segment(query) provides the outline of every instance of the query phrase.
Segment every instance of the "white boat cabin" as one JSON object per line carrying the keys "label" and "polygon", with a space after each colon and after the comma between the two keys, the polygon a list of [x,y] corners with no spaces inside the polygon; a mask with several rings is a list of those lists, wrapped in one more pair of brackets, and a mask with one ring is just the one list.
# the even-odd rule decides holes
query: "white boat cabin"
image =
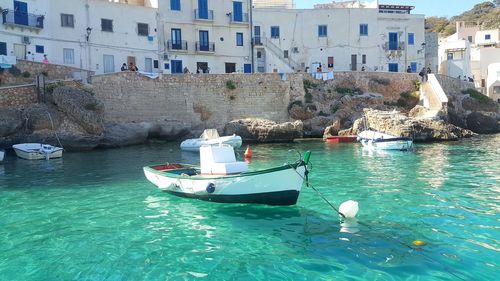
{"label": "white boat cabin", "polygon": [[247,171],[248,167],[246,162],[236,161],[236,159],[233,147],[229,145],[222,145],[218,146],[204,146],[200,147],[200,162],[201,174],[206,175],[223,175],[236,174],[241,173]]}

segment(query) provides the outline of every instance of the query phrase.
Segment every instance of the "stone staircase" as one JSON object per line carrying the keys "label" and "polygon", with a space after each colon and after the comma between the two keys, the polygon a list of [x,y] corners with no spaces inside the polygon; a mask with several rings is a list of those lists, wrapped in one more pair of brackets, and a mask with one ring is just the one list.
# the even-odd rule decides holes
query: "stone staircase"
{"label": "stone staircase", "polygon": [[293,71],[295,72],[302,69],[303,68],[300,63],[297,62],[292,59],[291,59],[289,55],[287,59],[286,57],[285,59],[284,52],[282,49],[267,38],[261,36],[260,40],[261,44],[268,50],[270,51],[277,57],[286,65]]}
{"label": "stone staircase", "polygon": [[427,111],[422,117],[426,119],[437,119],[442,110],[446,110],[448,100],[441,86],[433,73],[428,75],[428,80],[422,83],[420,87],[420,93],[423,98],[423,104]]}

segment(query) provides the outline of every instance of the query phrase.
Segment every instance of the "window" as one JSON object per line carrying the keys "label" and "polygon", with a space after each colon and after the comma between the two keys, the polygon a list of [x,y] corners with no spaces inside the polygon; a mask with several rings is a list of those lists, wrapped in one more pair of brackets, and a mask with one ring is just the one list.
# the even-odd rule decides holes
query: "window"
{"label": "window", "polygon": [[200,30],[199,33],[199,50],[202,51],[210,51],[209,38],[209,32],[205,30]]}
{"label": "window", "polygon": [[288,50],[284,50],[284,51],[283,55],[285,59],[289,57],[289,51]]}
{"label": "window", "polygon": [[243,46],[243,33],[238,33],[240,32],[236,33],[236,45],[239,46]]}
{"label": "window", "polygon": [[63,51],[63,63],[66,64],[74,64],[74,49],[64,48]]}
{"label": "window", "polygon": [[278,38],[280,37],[280,33],[279,26],[271,26],[271,38]]}
{"label": "window", "polygon": [[44,46],[40,45],[36,45],[35,47],[36,53],[39,53],[44,54]]}
{"label": "window", "polygon": [[490,40],[491,39],[491,35],[489,34],[485,34],[485,40]]}
{"label": "window", "polygon": [[104,69],[104,73],[110,73],[115,71],[114,62],[114,56],[112,55],[103,55],[103,61]]}
{"label": "window", "polygon": [[333,68],[334,66],[334,57],[328,57],[328,68]]}
{"label": "window", "polygon": [[7,55],[7,46],[6,42],[0,42],[0,55]]}
{"label": "window", "polygon": [[366,64],[366,54],[363,54],[362,57],[362,64]]}
{"label": "window", "polygon": [[398,72],[398,64],[396,63],[389,63],[388,66],[389,72]]}
{"label": "window", "polygon": [[414,33],[408,33],[408,45],[414,45]]}
{"label": "window", "polygon": [[101,19],[101,30],[104,31],[109,32],[113,32],[113,21],[110,19]]}
{"label": "window", "polygon": [[447,60],[453,60],[454,58],[453,53],[447,53]]}
{"label": "window", "polygon": [[472,36],[468,36],[468,41],[472,43],[473,41],[473,37]]}
{"label": "window", "polygon": [[144,23],[138,23],[137,25],[138,35],[141,36],[149,36],[149,28],[148,24]]}
{"label": "window", "polygon": [[159,67],[159,61],[158,60],[154,60],[153,63],[153,68],[158,69]]}
{"label": "window", "polygon": [[209,19],[208,1],[209,0],[198,0],[198,15],[199,19]]}
{"label": "window", "polygon": [[327,37],[327,25],[319,25],[318,28],[318,37]]}
{"label": "window", "polygon": [[360,36],[368,36],[368,24],[360,24]]}
{"label": "window", "polygon": [[170,69],[170,64],[169,63],[165,63],[164,65],[164,69],[166,70]]}
{"label": "window", "polygon": [[181,9],[181,7],[180,0],[170,0],[170,9],[173,10],[180,11]]}
{"label": "window", "polygon": [[243,10],[242,5],[243,3],[238,1],[234,1],[233,4],[233,18],[235,22],[242,22],[243,20]]}
{"label": "window", "polygon": [[182,40],[181,29],[172,28],[171,31],[171,39],[172,49],[182,49]]}
{"label": "window", "polygon": [[179,73],[183,73],[183,65],[181,60],[172,60],[171,63],[171,73],[174,74]]}
{"label": "window", "polygon": [[69,27],[74,28],[74,16],[71,14],[61,14],[61,26],[64,27]]}
{"label": "window", "polygon": [[389,35],[389,40],[388,44],[389,50],[398,50],[398,33],[396,32],[390,32]]}
{"label": "window", "polygon": [[416,73],[417,71],[417,62],[411,62],[410,65],[411,71],[412,73]]}

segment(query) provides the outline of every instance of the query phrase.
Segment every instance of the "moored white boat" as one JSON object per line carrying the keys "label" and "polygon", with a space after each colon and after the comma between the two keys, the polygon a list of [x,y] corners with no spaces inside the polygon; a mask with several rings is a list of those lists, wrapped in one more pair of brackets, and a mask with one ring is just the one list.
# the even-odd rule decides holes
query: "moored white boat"
{"label": "moored white boat", "polygon": [[370,130],[365,130],[358,134],[358,139],[364,147],[371,149],[380,150],[401,150],[403,151],[412,149],[413,145],[413,139],[406,137],[399,137]]}
{"label": "moored white boat", "polygon": [[181,142],[180,146],[181,150],[190,151],[199,151],[200,147],[206,145],[210,145],[212,146],[222,144],[226,144],[231,146],[237,148],[241,147],[242,141],[241,137],[236,135],[219,137],[216,129],[206,129],[203,133],[199,138],[192,139],[188,139],[182,142]]}
{"label": "moored white boat", "polygon": [[23,143],[17,144],[12,146],[15,151],[17,156],[24,159],[33,160],[45,159],[60,158],[62,157],[63,150],[62,148],[53,146],[48,144],[34,143]]}
{"label": "moored white boat", "polygon": [[294,163],[258,171],[247,171],[247,163],[236,161],[233,148],[227,145],[220,146],[204,146],[200,148],[200,169],[192,165],[176,164],[169,164],[148,166],[143,168],[146,178],[162,190],[178,196],[223,203],[249,203],[275,205],[292,205],[296,204],[306,173],[310,152],[306,152],[303,158]]}
{"label": "moored white boat", "polygon": [[4,158],[5,154],[5,151],[1,149],[0,150],[0,163],[3,163]]}

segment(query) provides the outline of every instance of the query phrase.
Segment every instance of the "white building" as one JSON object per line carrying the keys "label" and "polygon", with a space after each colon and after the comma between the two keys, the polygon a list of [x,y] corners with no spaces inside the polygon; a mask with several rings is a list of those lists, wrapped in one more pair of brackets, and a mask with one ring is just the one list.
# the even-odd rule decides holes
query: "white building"
{"label": "white building", "polygon": [[255,49],[255,67],[258,72],[275,72],[316,71],[316,67],[321,63],[323,72],[327,70],[344,71],[353,70],[405,72],[408,67],[415,73],[425,66],[424,35],[424,16],[409,14],[413,7],[397,5],[379,5],[375,7],[368,5],[361,5],[357,8],[346,8],[341,5],[339,9],[333,3],[318,9],[253,9],[253,29]]}
{"label": "white building", "polygon": [[500,63],[493,63],[488,66],[487,73],[487,94],[490,98],[499,103],[500,103]]}
{"label": "white building", "polygon": [[182,73],[185,69],[191,72],[230,73],[236,72],[252,73],[252,55],[250,25],[250,0],[244,0],[231,1],[225,0],[203,0],[191,1],[169,0],[159,0],[159,34],[161,34],[159,51],[162,59],[162,69],[164,73]]}
{"label": "white building", "polygon": [[136,64],[140,70],[154,72],[158,67],[158,47],[156,29],[156,3],[152,0],[29,0],[22,1],[0,0],[0,5],[3,9],[0,30],[0,54],[14,55],[19,59],[32,58],[27,54],[34,54],[35,61],[42,61],[45,54],[51,63],[93,70],[97,73],[119,71],[122,64],[132,62]]}
{"label": "white building", "polygon": [[252,4],[254,8],[280,8],[291,9],[295,8],[295,5],[294,0],[252,0]]}
{"label": "white building", "polygon": [[464,22],[456,22],[456,33],[446,38],[440,40],[439,51],[439,72],[453,77],[471,77],[474,81],[477,88],[484,94],[495,100],[499,100],[496,93],[499,89],[495,88],[498,82],[497,69],[500,62],[500,29],[484,30],[479,26],[475,24],[468,24]]}

